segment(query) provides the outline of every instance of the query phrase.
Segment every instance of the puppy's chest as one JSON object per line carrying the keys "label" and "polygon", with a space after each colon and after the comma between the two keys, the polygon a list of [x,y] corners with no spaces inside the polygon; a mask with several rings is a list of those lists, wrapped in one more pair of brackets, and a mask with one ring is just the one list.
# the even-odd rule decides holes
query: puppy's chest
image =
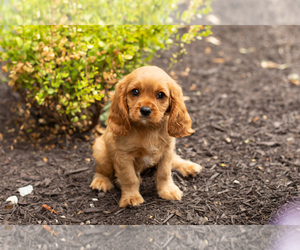
{"label": "puppy's chest", "polygon": [[122,145],[126,146],[128,151],[128,145],[130,145],[132,149],[129,149],[130,154],[134,157],[135,161],[135,167],[142,170],[148,167],[156,166],[160,160],[165,152],[168,146],[171,142],[170,137],[162,131],[162,133],[155,132],[151,131],[145,131],[145,133],[136,133],[126,139],[129,140]]}
{"label": "puppy's chest", "polygon": [[162,149],[155,146],[151,146],[147,148],[138,148],[135,153],[135,163],[141,167],[152,167],[158,163],[161,158],[162,154]]}

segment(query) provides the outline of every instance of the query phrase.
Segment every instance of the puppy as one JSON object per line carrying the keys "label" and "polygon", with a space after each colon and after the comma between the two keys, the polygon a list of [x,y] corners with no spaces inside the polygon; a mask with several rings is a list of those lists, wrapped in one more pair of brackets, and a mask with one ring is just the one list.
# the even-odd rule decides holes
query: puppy
{"label": "puppy", "polygon": [[175,152],[175,138],[189,136],[195,131],[191,129],[192,122],[184,104],[181,88],[171,77],[160,68],[153,66],[146,66],[137,69],[122,79],[116,86],[115,93],[112,99],[107,129],[101,137],[97,138],[93,147],[93,155],[97,164],[94,177],[90,187],[106,192],[113,188],[113,182],[114,176],[121,189],[120,207],[137,206],[144,202],[143,198],[139,192],[139,187],[141,182],[140,173],[150,167],[156,166],[155,182],[158,194],[161,198],[169,200],[180,200],[182,196],[181,190],[175,185],[171,175],[171,170],[176,169],[184,176],[190,175],[194,176],[200,172],[202,167],[195,163],[181,159]]}

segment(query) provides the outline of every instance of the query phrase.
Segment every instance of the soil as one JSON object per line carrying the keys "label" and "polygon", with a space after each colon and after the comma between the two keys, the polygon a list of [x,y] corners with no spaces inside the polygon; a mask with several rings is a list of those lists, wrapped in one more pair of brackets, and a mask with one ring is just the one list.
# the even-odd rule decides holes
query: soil
{"label": "soil", "polygon": [[[67,139],[62,136],[56,136],[46,143],[42,141],[38,148],[35,142],[14,142],[21,125],[15,108],[20,100],[19,96],[5,83],[0,85],[0,132],[3,137],[0,148],[0,223],[19,225],[32,224],[55,225],[67,224],[134,225],[192,225],[214,224],[223,225],[260,225],[272,223],[276,224],[280,223],[293,204],[299,204],[300,178],[299,170],[300,166],[300,86],[296,80],[289,80],[288,75],[300,73],[300,27],[294,26],[216,26],[212,28],[214,37],[220,40],[220,45],[212,44],[205,39],[196,41],[187,46],[187,55],[170,70],[168,70],[170,56],[178,47],[165,52],[151,63],[168,71],[182,86],[188,110],[193,120],[194,135],[177,140],[177,151],[184,159],[189,159],[202,165],[204,169],[198,176],[185,178],[177,172],[173,171],[173,179],[184,193],[182,201],[167,201],[158,197],[153,177],[155,170],[149,170],[142,175],[143,181],[140,191],[145,201],[141,206],[132,208],[119,208],[120,189],[116,188],[107,193],[99,193],[90,189],[95,163],[92,157],[91,145],[94,140],[94,133],[77,135]],[[17,189],[28,185],[33,185],[33,192],[27,196],[21,197]],[[4,200],[15,194],[20,202],[12,207]],[[267,68],[262,67],[262,60],[275,62],[277,65],[266,64]],[[44,208],[44,203],[56,212],[51,212]],[[1,81],[6,82],[6,78],[2,76]]]}

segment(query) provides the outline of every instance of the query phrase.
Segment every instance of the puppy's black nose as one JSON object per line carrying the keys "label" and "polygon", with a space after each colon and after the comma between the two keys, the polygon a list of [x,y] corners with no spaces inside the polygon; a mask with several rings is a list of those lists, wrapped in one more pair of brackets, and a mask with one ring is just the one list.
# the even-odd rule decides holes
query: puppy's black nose
{"label": "puppy's black nose", "polygon": [[151,108],[150,108],[146,106],[140,108],[140,113],[144,116],[149,116],[150,115],[152,111]]}

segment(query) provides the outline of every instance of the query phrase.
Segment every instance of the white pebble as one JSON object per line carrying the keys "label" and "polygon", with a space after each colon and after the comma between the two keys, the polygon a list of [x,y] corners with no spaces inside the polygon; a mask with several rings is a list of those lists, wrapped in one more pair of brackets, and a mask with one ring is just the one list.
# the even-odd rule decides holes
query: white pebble
{"label": "white pebble", "polygon": [[33,186],[31,185],[29,185],[18,189],[18,192],[19,190],[21,196],[25,196],[29,194],[33,191]]}
{"label": "white pebble", "polygon": [[18,203],[18,199],[17,196],[11,196],[7,198],[6,201],[9,201],[13,204],[17,204]]}

